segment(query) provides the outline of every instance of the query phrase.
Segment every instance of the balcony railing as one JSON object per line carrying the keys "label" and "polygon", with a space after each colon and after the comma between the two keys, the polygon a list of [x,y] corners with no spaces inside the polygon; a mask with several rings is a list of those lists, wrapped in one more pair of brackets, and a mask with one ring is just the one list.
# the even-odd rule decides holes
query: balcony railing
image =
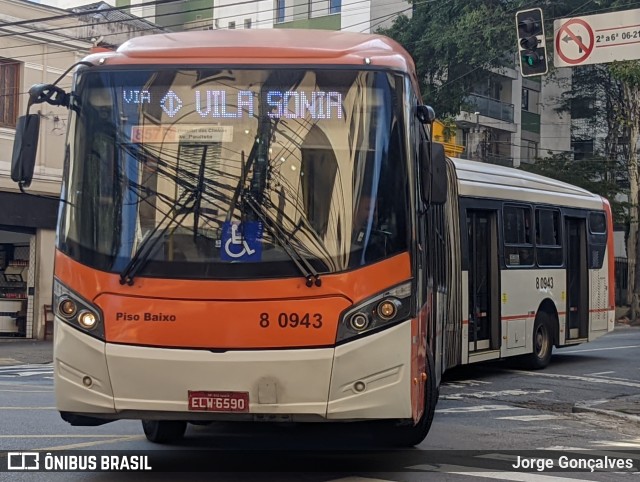
{"label": "balcony railing", "polygon": [[481,113],[479,114],[506,122],[513,123],[514,115],[514,108],[513,104],[506,103],[487,97],[476,94],[471,94],[464,98],[463,105],[469,106],[471,111],[475,111]]}

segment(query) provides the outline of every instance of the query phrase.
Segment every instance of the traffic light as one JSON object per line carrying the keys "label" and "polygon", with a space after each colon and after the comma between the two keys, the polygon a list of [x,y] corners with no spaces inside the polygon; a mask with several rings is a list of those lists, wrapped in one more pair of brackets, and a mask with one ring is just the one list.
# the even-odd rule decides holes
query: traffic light
{"label": "traffic light", "polygon": [[520,61],[520,68],[523,77],[527,77],[544,74],[548,72],[546,47],[543,22],[544,23],[542,11],[539,7],[532,9],[524,10],[516,12],[516,23],[518,39],[518,46]]}

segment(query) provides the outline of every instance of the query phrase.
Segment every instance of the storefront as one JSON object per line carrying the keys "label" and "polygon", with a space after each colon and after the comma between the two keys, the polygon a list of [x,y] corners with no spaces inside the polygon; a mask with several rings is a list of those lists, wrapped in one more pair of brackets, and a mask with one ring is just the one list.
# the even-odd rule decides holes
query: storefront
{"label": "storefront", "polygon": [[27,324],[28,292],[33,289],[33,269],[34,265],[31,261],[31,245],[35,240],[35,236],[30,234],[0,230],[0,336],[16,336],[27,337]]}
{"label": "storefront", "polygon": [[55,249],[55,228],[58,200],[7,192],[0,192],[0,231],[0,337],[43,338],[45,329],[43,311],[44,305],[51,305],[54,255]]}

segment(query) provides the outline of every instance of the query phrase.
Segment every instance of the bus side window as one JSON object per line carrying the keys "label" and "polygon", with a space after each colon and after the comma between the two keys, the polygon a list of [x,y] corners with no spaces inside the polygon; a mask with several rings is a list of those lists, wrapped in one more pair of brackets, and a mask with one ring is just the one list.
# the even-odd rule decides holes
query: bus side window
{"label": "bus side window", "polygon": [[503,230],[505,249],[504,253],[505,259],[506,266],[532,266],[534,262],[531,217],[531,207],[527,206],[523,206],[505,205],[503,211]]}
{"label": "bus side window", "polygon": [[559,210],[553,209],[536,209],[535,213],[536,225],[536,255],[538,266],[561,266],[563,262],[563,253],[561,235],[561,214]]}

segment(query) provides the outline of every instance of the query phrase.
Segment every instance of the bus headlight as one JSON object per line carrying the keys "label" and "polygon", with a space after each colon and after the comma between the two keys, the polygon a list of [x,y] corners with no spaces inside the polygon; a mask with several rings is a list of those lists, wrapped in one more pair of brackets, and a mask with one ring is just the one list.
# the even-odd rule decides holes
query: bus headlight
{"label": "bus headlight", "polygon": [[375,332],[406,320],[410,317],[411,309],[411,280],[378,294],[350,308],[342,313],[338,329],[336,342],[340,343],[356,337]]}
{"label": "bus headlight", "polygon": [[398,299],[392,298],[386,298],[377,305],[376,312],[381,319],[386,320],[390,320],[394,318],[399,310],[402,306],[402,303]]}
{"label": "bus headlight", "polygon": [[77,312],[77,306],[75,302],[71,299],[67,298],[63,298],[59,303],[58,310],[61,316],[65,318],[70,318],[74,316]]}
{"label": "bus headlight", "polygon": [[88,311],[84,311],[79,314],[78,319],[79,324],[83,327],[90,330],[96,327],[97,320],[96,316],[92,313]]}
{"label": "bus headlight", "polygon": [[349,322],[352,329],[357,332],[360,332],[366,329],[369,323],[369,319],[366,314],[358,312],[352,315]]}
{"label": "bus headlight", "polygon": [[54,305],[56,314],[60,320],[94,337],[104,340],[104,326],[102,313],[100,309],[92,303],[82,297],[55,279],[54,282]]}

